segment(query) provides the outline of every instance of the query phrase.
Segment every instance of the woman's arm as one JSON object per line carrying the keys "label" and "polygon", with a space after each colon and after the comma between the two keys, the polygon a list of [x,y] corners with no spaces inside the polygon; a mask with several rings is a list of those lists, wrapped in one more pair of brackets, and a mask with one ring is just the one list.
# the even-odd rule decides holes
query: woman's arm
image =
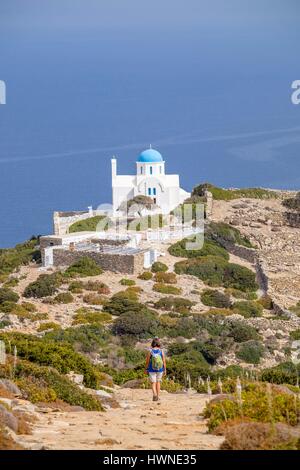
{"label": "woman's arm", "polygon": [[146,360],[145,373],[148,373],[148,368],[150,360],[151,355],[150,352],[148,352]]}

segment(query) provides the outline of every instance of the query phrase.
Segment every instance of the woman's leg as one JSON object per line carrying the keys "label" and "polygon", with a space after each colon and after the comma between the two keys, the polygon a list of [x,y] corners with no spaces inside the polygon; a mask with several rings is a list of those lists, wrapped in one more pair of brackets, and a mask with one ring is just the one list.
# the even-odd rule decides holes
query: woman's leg
{"label": "woman's leg", "polygon": [[157,392],[156,388],[157,384],[156,382],[152,382],[152,388],[153,396],[157,396]]}
{"label": "woman's leg", "polygon": [[157,396],[159,396],[160,390],[160,381],[157,381],[156,384],[156,392]]}

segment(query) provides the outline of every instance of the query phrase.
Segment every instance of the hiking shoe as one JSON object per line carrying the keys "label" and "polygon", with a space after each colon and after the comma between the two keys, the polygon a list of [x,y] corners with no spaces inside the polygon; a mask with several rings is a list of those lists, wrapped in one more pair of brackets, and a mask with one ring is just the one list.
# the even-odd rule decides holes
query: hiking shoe
{"label": "hiking shoe", "polygon": [[158,396],[153,396],[153,401],[158,401]]}

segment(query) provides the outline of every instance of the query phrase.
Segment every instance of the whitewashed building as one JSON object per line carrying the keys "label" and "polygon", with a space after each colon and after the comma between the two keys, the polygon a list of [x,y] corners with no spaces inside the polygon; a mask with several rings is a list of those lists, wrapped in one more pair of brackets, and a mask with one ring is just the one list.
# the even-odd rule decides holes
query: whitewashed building
{"label": "whitewashed building", "polygon": [[151,197],[154,203],[161,208],[160,212],[166,215],[191,195],[180,187],[178,174],[169,175],[165,173],[165,162],[160,152],[151,148],[143,151],[138,157],[136,163],[136,175],[117,175],[117,161],[115,157],[111,158],[112,178],[112,194],[113,212],[115,216],[124,201],[129,200],[138,195],[142,195]]}

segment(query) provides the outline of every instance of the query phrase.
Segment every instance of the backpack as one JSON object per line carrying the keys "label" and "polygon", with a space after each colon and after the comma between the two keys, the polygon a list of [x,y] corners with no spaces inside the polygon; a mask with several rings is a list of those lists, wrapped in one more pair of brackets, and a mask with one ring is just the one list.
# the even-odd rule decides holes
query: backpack
{"label": "backpack", "polygon": [[162,354],[160,350],[158,352],[154,352],[152,349],[151,354],[151,363],[153,371],[161,371],[161,370],[163,367],[163,363]]}

